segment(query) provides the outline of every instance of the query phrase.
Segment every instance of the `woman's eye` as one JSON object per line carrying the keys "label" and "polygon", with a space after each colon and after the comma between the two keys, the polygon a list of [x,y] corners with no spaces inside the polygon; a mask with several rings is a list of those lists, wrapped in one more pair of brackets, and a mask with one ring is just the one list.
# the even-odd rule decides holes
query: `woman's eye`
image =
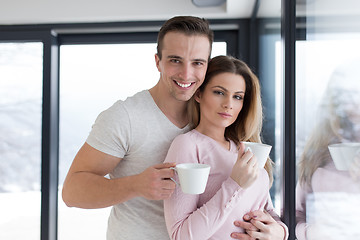
{"label": "woman's eye", "polygon": [[218,90],[214,91],[215,94],[220,95],[224,95],[224,93],[220,91],[216,91]]}
{"label": "woman's eye", "polygon": [[240,95],[235,95],[234,98],[238,100],[242,100],[244,98]]}

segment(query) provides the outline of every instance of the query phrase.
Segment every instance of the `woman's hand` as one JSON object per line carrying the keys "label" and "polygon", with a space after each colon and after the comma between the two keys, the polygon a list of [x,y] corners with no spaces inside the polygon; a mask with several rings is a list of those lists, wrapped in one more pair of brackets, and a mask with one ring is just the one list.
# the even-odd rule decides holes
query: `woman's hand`
{"label": "woman's hand", "polygon": [[232,172],[230,176],[235,182],[237,182],[240,187],[245,188],[249,187],[256,179],[258,175],[258,166],[256,157],[253,154],[250,150],[246,151],[243,151],[245,147],[243,143],[240,143],[238,154],[238,158],[236,162],[233,167]]}
{"label": "woman's hand", "polygon": [[234,221],[235,226],[243,228],[245,231],[245,233],[231,233],[231,237],[235,239],[249,240],[253,240],[257,239],[262,240],[284,240],[285,236],[285,231],[283,227],[274,220],[270,214],[265,211],[256,210],[245,215],[244,217],[244,221]]}

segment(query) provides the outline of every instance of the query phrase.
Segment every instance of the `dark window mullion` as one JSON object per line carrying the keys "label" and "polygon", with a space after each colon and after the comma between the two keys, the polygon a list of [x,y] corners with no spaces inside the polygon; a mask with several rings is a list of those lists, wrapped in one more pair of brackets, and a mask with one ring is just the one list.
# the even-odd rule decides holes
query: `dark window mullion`
{"label": "dark window mullion", "polygon": [[283,108],[283,140],[282,144],[283,152],[282,150],[283,168],[283,207],[284,211],[283,216],[284,221],[289,228],[289,239],[291,240],[295,239],[295,228],[296,224],[295,209],[295,198],[296,176],[296,157],[295,153],[296,141],[295,131],[296,127],[295,117],[295,91],[295,60],[296,14],[295,8],[296,10],[295,0],[282,0],[281,32],[281,36],[283,45],[283,69],[284,77],[283,81],[284,85]]}
{"label": "dark window mullion", "polygon": [[58,74],[59,62],[59,49],[56,37],[49,32],[44,32],[44,38],[43,42],[44,46],[43,61],[43,97],[42,132],[42,166],[41,189],[41,240],[57,240],[57,205],[58,173],[59,151],[59,78]]}

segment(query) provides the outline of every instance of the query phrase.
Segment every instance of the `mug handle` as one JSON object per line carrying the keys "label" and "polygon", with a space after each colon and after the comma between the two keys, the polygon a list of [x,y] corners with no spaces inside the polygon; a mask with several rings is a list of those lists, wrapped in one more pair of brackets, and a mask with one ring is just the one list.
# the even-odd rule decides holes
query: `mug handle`
{"label": "mug handle", "polygon": [[[175,179],[171,178],[169,179],[171,180],[178,186],[179,185],[176,181]],[[177,175],[177,171],[176,168],[172,167],[169,168],[173,170],[174,170]]]}

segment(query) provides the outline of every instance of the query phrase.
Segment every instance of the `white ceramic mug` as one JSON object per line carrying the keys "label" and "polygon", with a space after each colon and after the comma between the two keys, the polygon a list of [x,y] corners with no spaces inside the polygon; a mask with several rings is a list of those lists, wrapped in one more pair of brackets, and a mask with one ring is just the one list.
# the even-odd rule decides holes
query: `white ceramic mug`
{"label": "white ceramic mug", "polygon": [[344,143],[332,144],[328,146],[331,156],[335,165],[336,169],[342,171],[348,171],[357,154],[360,154],[360,143],[356,142],[352,142],[354,143]]}
{"label": "white ceramic mug", "polygon": [[175,171],[179,178],[180,183],[178,184],[173,178],[172,180],[178,185],[180,185],[181,189],[184,193],[191,194],[200,194],[204,192],[206,187],[207,182],[210,171],[210,166],[206,164],[192,163],[184,163],[180,164],[177,164],[176,167],[170,169],[176,170]]}
{"label": "white ceramic mug", "polygon": [[271,150],[272,146],[270,145],[260,143],[252,142],[243,142],[245,146],[245,150],[246,152],[249,148],[250,149],[257,159],[259,169],[264,167]]}

